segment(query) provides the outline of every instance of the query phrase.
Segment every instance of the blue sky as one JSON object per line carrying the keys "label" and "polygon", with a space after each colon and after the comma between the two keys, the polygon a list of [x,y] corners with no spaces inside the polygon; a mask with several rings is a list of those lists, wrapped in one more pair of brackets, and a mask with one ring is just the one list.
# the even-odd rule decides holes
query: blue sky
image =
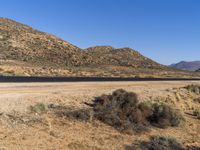
{"label": "blue sky", "polygon": [[97,45],[110,45],[117,48],[120,47],[130,47],[135,49],[144,55],[153,59],[162,64],[169,64],[183,60],[189,61],[194,60],[200,60],[200,0],[1,0],[0,9],[0,17],[6,17],[29,25],[35,28],[55,35],[64,39],[81,48],[85,48]]}

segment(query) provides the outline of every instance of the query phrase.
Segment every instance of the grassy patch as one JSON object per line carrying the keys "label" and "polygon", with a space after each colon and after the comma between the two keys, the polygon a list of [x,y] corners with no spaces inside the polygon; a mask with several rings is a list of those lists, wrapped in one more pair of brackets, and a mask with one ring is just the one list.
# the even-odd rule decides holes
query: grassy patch
{"label": "grassy patch", "polygon": [[48,110],[48,105],[47,105],[43,103],[38,103],[33,106],[30,106],[30,108],[31,112],[40,113],[44,112]]}

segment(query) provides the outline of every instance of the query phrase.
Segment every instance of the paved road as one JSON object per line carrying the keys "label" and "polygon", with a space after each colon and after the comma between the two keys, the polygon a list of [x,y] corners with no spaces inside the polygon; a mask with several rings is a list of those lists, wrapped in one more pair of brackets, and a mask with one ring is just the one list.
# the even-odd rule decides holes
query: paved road
{"label": "paved road", "polygon": [[16,77],[5,76],[1,76],[0,78],[0,82],[97,82],[114,81],[193,81],[200,81],[200,78],[129,78],[111,77],[24,77],[20,76]]}

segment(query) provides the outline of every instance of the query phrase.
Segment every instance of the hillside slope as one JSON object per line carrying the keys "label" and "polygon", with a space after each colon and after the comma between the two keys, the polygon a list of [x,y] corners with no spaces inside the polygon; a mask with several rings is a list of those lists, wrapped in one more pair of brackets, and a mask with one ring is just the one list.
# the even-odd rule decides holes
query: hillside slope
{"label": "hillside slope", "polygon": [[122,76],[120,77],[148,76],[197,76],[197,74],[192,74],[188,72],[182,71],[178,71],[159,64],[148,58],[143,56],[138,52],[132,49],[128,48],[124,48],[116,49],[110,46],[98,46],[89,48],[84,50],[65,41],[52,35],[36,30],[28,26],[9,19],[4,18],[0,18],[0,75],[14,75],[37,76]]}
{"label": "hillside slope", "polygon": [[35,30],[30,27],[16,22],[8,19],[0,18],[0,58],[3,59],[19,60],[20,61],[39,63],[40,65],[49,64],[57,64],[61,65],[65,64],[70,65],[80,65],[80,62],[77,62],[77,57],[80,57],[81,53],[81,50],[75,46],[56,37],[49,34],[45,33]]}
{"label": "hillside slope", "polygon": [[128,48],[126,48],[116,49],[110,46],[95,46],[97,47],[92,47],[85,50],[84,52],[92,61],[89,62],[89,65],[104,65],[123,66],[136,68],[140,67],[147,68],[161,68],[165,67],[153,61],[148,58],[143,56],[138,52],[132,49]]}

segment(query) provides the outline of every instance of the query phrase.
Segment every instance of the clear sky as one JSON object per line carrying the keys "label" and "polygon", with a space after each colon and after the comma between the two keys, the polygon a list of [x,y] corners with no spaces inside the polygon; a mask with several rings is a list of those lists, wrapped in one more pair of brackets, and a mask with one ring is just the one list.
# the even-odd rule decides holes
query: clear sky
{"label": "clear sky", "polygon": [[200,60],[200,0],[0,0],[0,17],[6,17],[29,25],[35,28],[55,35],[81,48],[85,48],[97,45],[110,45],[117,48],[120,47],[130,47],[135,49],[144,55],[153,59],[162,64],[169,64],[183,60],[189,61],[194,60]]}

